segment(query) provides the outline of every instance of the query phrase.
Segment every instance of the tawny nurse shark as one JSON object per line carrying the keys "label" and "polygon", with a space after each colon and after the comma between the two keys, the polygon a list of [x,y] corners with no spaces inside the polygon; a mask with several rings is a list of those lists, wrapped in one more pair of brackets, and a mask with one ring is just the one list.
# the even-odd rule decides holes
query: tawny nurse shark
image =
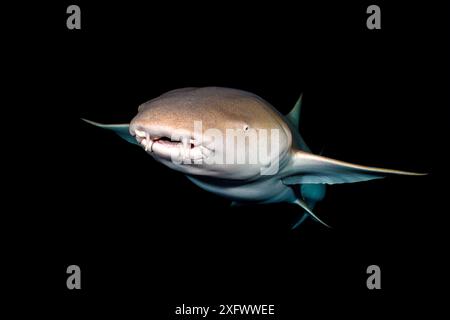
{"label": "tawny nurse shark", "polygon": [[129,142],[140,146],[156,160],[172,169],[182,172],[195,184],[203,189],[230,199],[234,205],[250,203],[273,203],[286,202],[295,204],[301,207],[304,213],[293,228],[297,227],[309,216],[328,227],[312,210],[318,201],[325,197],[325,184],[353,183],[381,178],[390,175],[406,175],[415,176],[424,174],[357,165],[313,154],[302,138],[298,130],[302,98],[300,97],[292,110],[285,116],[281,114],[270,104],[255,94],[236,89],[215,87],[185,88],[170,91],[139,106],[138,113],[129,124],[102,124],[86,120],[90,124],[113,131]]}

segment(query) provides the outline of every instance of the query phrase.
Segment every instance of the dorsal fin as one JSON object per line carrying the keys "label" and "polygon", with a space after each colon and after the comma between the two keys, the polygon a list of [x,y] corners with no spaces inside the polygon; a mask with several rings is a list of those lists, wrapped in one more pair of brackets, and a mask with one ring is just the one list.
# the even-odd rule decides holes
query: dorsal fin
{"label": "dorsal fin", "polygon": [[300,115],[302,102],[302,98],[303,94],[302,93],[296,103],[292,109],[287,115],[286,117],[297,130],[298,132],[299,127]]}

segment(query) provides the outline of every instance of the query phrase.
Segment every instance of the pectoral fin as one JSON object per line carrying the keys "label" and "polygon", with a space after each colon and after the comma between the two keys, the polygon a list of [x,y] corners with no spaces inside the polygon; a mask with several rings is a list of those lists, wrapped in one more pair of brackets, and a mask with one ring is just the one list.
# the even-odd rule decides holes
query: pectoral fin
{"label": "pectoral fin", "polygon": [[84,121],[92,125],[105,129],[114,131],[115,133],[128,142],[134,144],[139,145],[139,144],[136,140],[129,132],[129,124],[103,124],[91,121],[86,119],[81,119]]}
{"label": "pectoral fin", "polygon": [[292,157],[290,166],[286,172],[286,177],[282,180],[286,185],[297,184],[330,184],[349,183],[379,179],[391,175],[404,175],[415,176],[426,175],[422,173],[417,173],[388,169],[378,168],[358,165],[345,162],[300,151],[295,151]]}

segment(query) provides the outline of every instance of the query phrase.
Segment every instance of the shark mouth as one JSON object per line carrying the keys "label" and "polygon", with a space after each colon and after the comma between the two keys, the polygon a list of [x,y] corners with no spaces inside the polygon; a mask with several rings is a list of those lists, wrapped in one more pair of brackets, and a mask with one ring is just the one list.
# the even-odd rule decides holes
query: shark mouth
{"label": "shark mouth", "polygon": [[185,136],[179,137],[178,139],[174,138],[169,138],[168,136],[152,135],[148,131],[134,130],[135,137],[138,142],[144,149],[148,153],[166,158],[169,157],[173,159],[179,159],[180,157],[183,159],[200,160],[212,154],[213,150],[200,144],[199,141],[191,137]]}

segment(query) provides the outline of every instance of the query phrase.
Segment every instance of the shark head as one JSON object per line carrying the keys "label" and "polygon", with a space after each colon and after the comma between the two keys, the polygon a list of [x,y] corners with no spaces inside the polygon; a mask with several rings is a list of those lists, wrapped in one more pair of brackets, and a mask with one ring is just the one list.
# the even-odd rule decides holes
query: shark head
{"label": "shark head", "polygon": [[[285,159],[292,144],[292,136],[289,128],[275,109],[262,99],[254,94],[234,89],[211,87],[204,88],[186,88],[171,91],[139,106],[137,114],[128,126],[128,132],[123,133],[126,140],[138,144],[156,160],[175,170],[186,174],[228,179],[251,179],[263,174],[276,173],[280,159]],[[128,125],[122,125],[124,129]]]}

